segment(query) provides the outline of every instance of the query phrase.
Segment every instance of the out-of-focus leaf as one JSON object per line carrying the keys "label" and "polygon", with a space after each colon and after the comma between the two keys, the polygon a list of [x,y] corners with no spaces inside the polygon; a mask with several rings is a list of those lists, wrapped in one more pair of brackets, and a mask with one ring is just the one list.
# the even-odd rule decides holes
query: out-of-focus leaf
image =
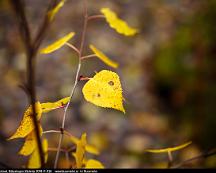
{"label": "out-of-focus leaf", "polygon": [[56,50],[60,48],[74,36],[75,34],[74,32],[70,32],[70,33],[63,37],[59,39],[53,43],[42,49],[40,51],[41,54],[47,54],[51,53]]}
{"label": "out-of-focus leaf", "polygon": [[53,9],[48,12],[48,17],[51,22],[53,20],[55,16],[58,12],[60,9],[61,8],[62,8],[66,0],[61,0]]}
{"label": "out-of-focus leaf", "polygon": [[49,102],[43,103],[41,105],[42,111],[43,113],[47,113],[48,112],[62,107],[66,105],[70,99],[70,97],[66,97],[62,99],[52,103],[53,102]]}
{"label": "out-of-focus leaf", "polygon": [[[36,148],[30,157],[28,162],[28,166],[27,167],[31,169],[36,169],[41,168],[40,159],[39,150],[40,149]],[[48,156],[48,151],[47,153],[48,149],[48,143],[47,139],[44,139],[42,143],[43,150],[45,158],[45,163],[47,162]]]}
{"label": "out-of-focus leaf", "polygon": [[86,149],[87,152],[92,154],[99,155],[100,152],[99,151],[97,148],[91,145],[87,144],[85,149]]}
{"label": "out-of-focus leaf", "polygon": [[[94,146],[87,143],[85,147],[86,152],[97,155],[100,153],[98,149]],[[79,139],[74,136],[70,136],[70,140],[75,144],[77,145],[79,141]]]}
{"label": "out-of-focus leaf", "polygon": [[105,16],[106,20],[109,24],[111,28],[115,29],[117,32],[126,36],[131,36],[135,35],[138,31],[138,30],[129,26],[128,25],[126,22],[118,18],[118,16],[112,11],[108,8],[102,8],[101,11],[101,13]]}
{"label": "out-of-focus leaf", "polygon": [[[33,112],[32,107],[31,105],[25,112],[22,120],[20,125],[16,131],[8,140],[14,139],[17,138],[23,138],[27,136],[34,128],[34,125],[32,117]],[[36,102],[35,104],[36,108],[37,119],[38,121],[41,117],[42,113],[41,105],[40,102]]]}
{"label": "out-of-focus leaf", "polygon": [[106,64],[114,68],[117,68],[118,67],[118,63],[115,62],[110,59],[105,55],[104,56],[103,52],[99,51],[95,46],[91,45],[90,44],[90,48],[96,55],[96,56]]}
{"label": "out-of-focus leaf", "polygon": [[100,106],[106,108],[112,108],[118,110],[119,110],[125,113],[125,110],[123,106],[123,102],[122,89],[119,77],[115,72],[110,71],[106,70],[103,70],[98,73],[85,84],[82,90],[85,99],[90,102],[98,106]]}
{"label": "out-of-focus leaf", "polygon": [[171,152],[179,150],[184,148],[191,144],[193,142],[191,142],[191,141],[184,144],[174,147],[161,149],[149,149],[145,150],[146,152],[157,153]]}
{"label": "out-of-focus leaf", "polygon": [[91,159],[87,161],[85,168],[92,169],[103,169],[104,168],[103,164],[99,161],[97,160]]}
{"label": "out-of-focus leaf", "polygon": [[78,141],[76,151],[74,154],[74,155],[76,162],[76,168],[82,168],[83,164],[84,157],[86,144],[86,133],[84,133],[83,135],[82,133],[81,140]]}

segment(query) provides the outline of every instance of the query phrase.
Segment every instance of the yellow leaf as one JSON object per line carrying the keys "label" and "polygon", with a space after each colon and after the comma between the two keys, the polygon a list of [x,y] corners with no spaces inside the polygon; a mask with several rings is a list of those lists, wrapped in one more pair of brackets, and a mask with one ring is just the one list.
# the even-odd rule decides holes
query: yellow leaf
{"label": "yellow leaf", "polygon": [[[30,131],[30,134],[28,134],[25,140],[25,142],[23,146],[19,152],[20,155],[28,156],[29,155],[34,151],[37,145],[37,139],[35,134],[35,130],[34,129],[31,133]],[[40,136],[42,136],[42,131],[43,131],[41,126],[39,124],[40,130]]]}
{"label": "yellow leaf", "polygon": [[99,151],[97,148],[91,145],[87,144],[85,149],[86,149],[87,152],[92,154],[99,155],[100,152]]}
{"label": "yellow leaf", "polygon": [[132,36],[136,34],[138,31],[138,30],[129,26],[128,25],[126,22],[118,18],[118,16],[112,11],[108,8],[102,8],[101,11],[101,13],[105,16],[106,20],[109,24],[111,28],[115,29],[118,33],[128,36]]}
{"label": "yellow leaf", "polygon": [[48,17],[50,22],[51,21],[53,20],[55,15],[57,14],[61,7],[63,7],[63,6],[65,2],[65,0],[61,0],[53,9],[48,12]]}
{"label": "yellow leaf", "polygon": [[91,159],[87,161],[85,168],[92,169],[103,169],[104,167],[102,163],[96,160],[92,159]]}
{"label": "yellow leaf", "polygon": [[117,68],[118,67],[118,63],[115,62],[111,60],[105,55],[95,47],[92,45],[90,45],[90,49],[96,54],[96,56],[106,64],[114,68]]}
{"label": "yellow leaf", "polygon": [[[8,140],[9,140],[17,138],[23,138],[27,136],[34,128],[34,125],[32,117],[33,113],[32,106],[29,106],[29,107],[25,112],[22,120],[20,125],[16,131]],[[37,120],[39,120],[41,118],[42,112],[41,106],[40,102],[37,102],[35,103],[36,107]]]}
{"label": "yellow leaf", "polygon": [[83,135],[82,133],[81,140],[78,141],[76,151],[74,154],[74,155],[76,162],[76,168],[82,168],[84,160],[85,149],[86,143],[86,133],[84,133]]}
{"label": "yellow leaf", "polygon": [[[28,162],[28,166],[27,167],[31,169],[36,169],[41,167],[40,160],[39,150],[40,149],[36,148],[30,157]],[[44,139],[42,143],[43,150],[45,158],[45,163],[47,162],[48,156],[48,151],[47,153],[48,149],[48,143],[47,139]]]}
{"label": "yellow leaf", "polygon": [[123,100],[121,82],[120,84],[119,76],[115,73],[111,71],[105,70],[103,70],[98,73],[85,84],[82,90],[85,99],[90,102],[98,106],[100,106],[106,108],[112,108],[118,110],[119,110],[125,113],[125,110],[123,106]]}
{"label": "yellow leaf", "polygon": [[45,113],[46,113],[55,109],[61,108],[62,107],[68,103],[70,99],[70,97],[66,97],[62,99],[52,103],[52,102],[43,103],[41,104],[42,112]]}
{"label": "yellow leaf", "polygon": [[70,33],[63,37],[59,39],[50,45],[45,48],[41,49],[40,52],[42,54],[48,54],[60,48],[76,34],[74,32],[70,32]]}
{"label": "yellow leaf", "polygon": [[[99,155],[100,152],[99,151],[96,147],[91,145],[87,143],[85,147],[86,152],[97,155]],[[70,136],[70,140],[75,144],[77,145],[79,141],[79,139],[74,136]]]}
{"label": "yellow leaf", "polygon": [[179,150],[184,148],[191,144],[193,142],[190,142],[192,141],[188,142],[184,144],[174,147],[170,148],[158,149],[149,149],[145,150],[146,152],[157,153],[171,152]]}

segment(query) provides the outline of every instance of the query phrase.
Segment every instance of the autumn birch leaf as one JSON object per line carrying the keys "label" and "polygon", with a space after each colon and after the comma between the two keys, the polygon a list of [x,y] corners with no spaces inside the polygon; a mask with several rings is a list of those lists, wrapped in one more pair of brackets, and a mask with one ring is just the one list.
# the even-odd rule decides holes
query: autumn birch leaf
{"label": "autumn birch leaf", "polygon": [[74,155],[76,162],[76,168],[82,168],[84,160],[85,148],[87,142],[86,141],[86,133],[84,133],[83,135],[82,133],[81,140],[78,141],[76,151],[74,154]]}
{"label": "autumn birch leaf", "polygon": [[184,148],[191,144],[193,142],[189,141],[191,142],[188,142],[184,144],[174,147],[161,149],[150,149],[144,150],[147,152],[156,153],[160,153],[171,152],[179,150]]}
{"label": "autumn birch leaf", "polygon": [[95,46],[91,45],[90,44],[90,49],[94,52],[96,56],[106,64],[114,68],[117,68],[118,67],[118,63],[115,62],[110,59],[102,52],[98,50]]}
{"label": "autumn birch leaf", "polygon": [[[41,168],[40,157],[39,151],[37,147],[32,154],[29,159],[27,168],[32,169],[34,169]],[[48,143],[47,139],[44,139],[42,143],[43,150],[45,157],[45,163],[47,162],[48,156]]]}
{"label": "autumn birch leaf", "polygon": [[48,12],[48,17],[50,22],[51,21],[53,20],[55,16],[58,12],[60,9],[61,8],[62,8],[66,0],[61,0],[53,9]]}
{"label": "autumn birch leaf", "polygon": [[103,8],[100,10],[103,15],[105,16],[106,20],[109,24],[111,28],[115,29],[117,32],[126,36],[131,36],[135,35],[138,31],[138,30],[129,26],[128,25],[126,22],[118,18],[118,17],[113,11],[108,8]]}
{"label": "autumn birch leaf", "polygon": [[75,34],[74,32],[70,32],[70,33],[63,37],[59,39],[53,43],[46,47],[40,50],[40,53],[43,54],[48,54],[60,48],[74,36]]}
{"label": "autumn birch leaf", "polygon": [[103,70],[98,73],[85,84],[82,90],[84,97],[87,101],[99,106],[106,108],[111,108],[122,111],[125,114],[125,110],[123,106],[123,102],[122,89],[119,77],[115,72],[110,71],[106,70]]}
{"label": "autumn birch leaf", "polygon": [[51,102],[41,103],[42,112],[45,113],[49,112],[56,109],[64,107],[69,101],[70,99],[70,97],[66,97],[62,99],[55,102]]}
{"label": "autumn birch leaf", "polygon": [[[25,140],[25,142],[23,146],[19,152],[20,155],[28,156],[29,155],[36,149],[37,144],[37,140],[34,129],[30,134],[28,134]],[[40,136],[42,136],[42,131],[43,131],[41,126],[39,125],[40,132]]]}
{"label": "autumn birch leaf", "polygon": [[87,161],[85,168],[90,169],[103,169],[104,168],[103,164],[99,161],[97,160],[91,159]]}
{"label": "autumn birch leaf", "polygon": [[[29,107],[25,112],[22,120],[20,125],[16,131],[8,140],[14,139],[17,138],[23,138],[27,136],[34,128],[33,118],[32,120],[33,113],[32,106],[29,106]],[[41,117],[42,113],[41,105],[40,102],[36,102],[35,104],[36,108],[37,119],[38,121]]]}
{"label": "autumn birch leaf", "polygon": [[[87,143],[85,147],[86,152],[97,155],[99,155],[100,152],[99,151],[96,147]],[[79,139],[74,136],[70,136],[70,138],[69,138],[73,143],[77,145],[79,141]]]}

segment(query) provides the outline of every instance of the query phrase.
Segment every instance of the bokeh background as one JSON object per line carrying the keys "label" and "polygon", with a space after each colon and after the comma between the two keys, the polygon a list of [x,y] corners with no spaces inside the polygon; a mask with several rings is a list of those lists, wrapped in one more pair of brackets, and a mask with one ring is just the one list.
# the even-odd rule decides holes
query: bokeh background
{"label": "bokeh background", "polygon": [[[91,53],[88,46],[91,43],[101,50],[112,59],[120,63],[120,67],[116,70],[104,65],[99,59],[94,58],[84,61],[81,71],[82,75],[91,77],[98,71],[105,69],[115,71],[120,75],[125,99],[124,105],[126,110],[126,115],[114,110],[97,107],[85,101],[81,91],[85,81],[80,82],[67,115],[66,129],[79,138],[83,132],[87,132],[87,140],[102,150],[99,156],[89,156],[99,159],[108,168],[163,168],[167,166],[167,154],[154,154],[143,152],[148,148],[162,148],[176,146],[189,141],[193,142],[190,146],[180,151],[173,153],[174,161],[177,163],[216,147],[216,139],[215,131],[216,123],[216,33],[216,0],[88,0],[88,6],[89,14],[99,14],[102,7],[109,7],[132,26],[139,28],[139,34],[133,37],[125,37],[117,33],[107,25],[103,18],[89,22],[85,47],[85,55]],[[0,162],[15,167],[21,167],[26,164],[27,158],[16,155],[23,143],[22,139],[10,141],[5,140],[16,130],[28,105],[27,96],[20,87],[26,80],[26,59],[23,46],[16,23],[15,19],[8,0],[0,0],[0,7],[0,128]],[[37,98],[40,102],[55,101],[69,95],[74,80],[78,60],[76,54],[67,47],[64,47],[50,55],[37,55],[36,84]],[[79,48],[80,38],[83,22],[83,9],[81,0],[68,0],[65,5],[57,15],[41,47],[45,46],[71,31],[76,32],[76,36],[69,42]],[[26,0],[28,18],[33,34],[40,23],[49,1],[37,0]],[[58,129],[61,124],[63,110],[57,110],[43,115],[42,120],[44,130]],[[216,156],[205,158],[188,163],[185,167],[196,168],[216,168]],[[58,135],[49,135],[49,147],[57,147]],[[51,152],[49,156],[48,166],[52,167],[54,161],[55,153]],[[62,154],[59,166],[66,167],[64,158]],[[70,144],[64,143],[65,147]]]}

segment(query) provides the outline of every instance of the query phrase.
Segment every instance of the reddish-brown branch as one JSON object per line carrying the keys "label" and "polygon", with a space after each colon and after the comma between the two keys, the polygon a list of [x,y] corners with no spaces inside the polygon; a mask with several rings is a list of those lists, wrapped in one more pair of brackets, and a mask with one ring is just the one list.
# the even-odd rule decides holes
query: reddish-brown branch
{"label": "reddish-brown branch", "polygon": [[89,16],[88,19],[89,20],[98,19],[102,19],[103,18],[104,20],[105,16],[103,15],[91,15],[93,16]]}
{"label": "reddish-brown branch", "polygon": [[[64,113],[61,128],[64,131],[66,116],[67,111],[69,107],[71,99],[73,96],[77,85],[79,80],[79,75],[81,67],[81,59],[84,46],[86,32],[87,28],[88,18],[87,6],[87,2],[88,1],[84,0],[84,24],[82,34],[81,42],[79,52],[79,61],[78,65],[75,79],[74,84],[71,91],[70,95],[70,99],[66,106],[64,110]],[[62,134],[61,132],[59,139],[58,148],[59,150],[57,152],[54,165],[54,168],[58,168],[57,167],[60,151],[61,146],[63,139],[64,133]]]}

